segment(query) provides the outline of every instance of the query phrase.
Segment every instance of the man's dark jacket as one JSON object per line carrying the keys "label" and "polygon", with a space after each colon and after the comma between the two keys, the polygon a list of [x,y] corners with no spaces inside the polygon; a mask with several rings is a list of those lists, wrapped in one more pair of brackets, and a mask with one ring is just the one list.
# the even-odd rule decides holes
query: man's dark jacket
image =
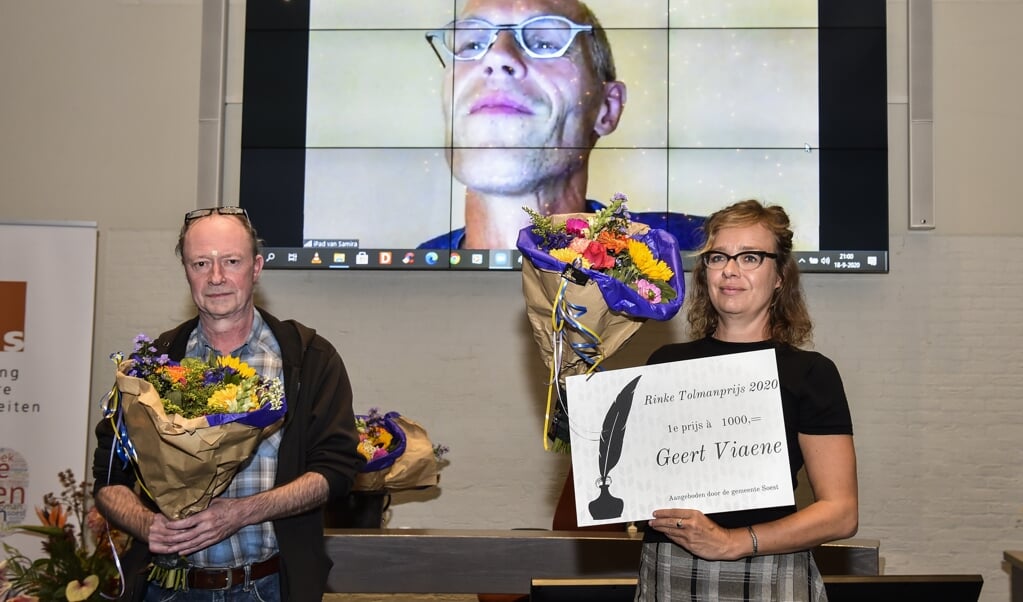
{"label": "man's dark jacket", "polygon": [[[358,434],[355,428],[351,385],[340,355],[330,343],[311,329],[293,320],[281,321],[260,308],[261,315],[279,343],[282,355],[287,408],[283,433],[279,448],[275,486],[284,485],[307,472],[318,472],[328,481],[331,501],[348,495],[356,474],[364,461],[357,451]],[[321,602],[332,563],[326,554],[323,539],[323,508],[318,508],[305,513],[273,521],[280,552],[281,566],[280,576],[282,600]],[[94,492],[108,484],[135,485],[134,472],[115,458],[108,477],[113,430],[109,420],[103,420],[96,426],[97,444],[93,462]],[[125,555],[125,577],[129,590],[122,599],[142,600],[145,594],[146,567],[150,558],[145,542],[137,542]],[[159,353],[167,353],[172,360],[184,358],[188,338],[198,323],[198,317],[160,335],[155,342]]]}

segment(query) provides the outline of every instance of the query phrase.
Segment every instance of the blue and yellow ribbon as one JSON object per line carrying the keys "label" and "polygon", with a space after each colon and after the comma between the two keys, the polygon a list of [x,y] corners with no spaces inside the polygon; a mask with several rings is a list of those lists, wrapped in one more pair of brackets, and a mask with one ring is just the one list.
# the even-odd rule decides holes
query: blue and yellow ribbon
{"label": "blue and yellow ribbon", "polygon": [[588,312],[585,306],[572,303],[567,299],[567,292],[570,281],[563,277],[552,305],[552,357],[543,436],[544,450],[551,451],[548,433],[551,426],[554,391],[557,387],[558,402],[567,417],[567,412],[560,388],[562,356],[567,328],[579,334],[583,340],[569,343],[568,347],[589,366],[585,374],[591,374],[599,370],[604,357],[600,350],[602,338],[579,320]]}
{"label": "blue and yellow ribbon", "polygon": [[[138,470],[137,453],[124,423],[120,391],[115,381],[103,407],[103,417],[109,420],[114,434],[114,440],[112,451],[122,462],[124,466],[131,466],[141,489],[150,499],[155,501],[155,497],[148,490]],[[110,356],[118,367],[123,360],[123,354],[115,353]]]}

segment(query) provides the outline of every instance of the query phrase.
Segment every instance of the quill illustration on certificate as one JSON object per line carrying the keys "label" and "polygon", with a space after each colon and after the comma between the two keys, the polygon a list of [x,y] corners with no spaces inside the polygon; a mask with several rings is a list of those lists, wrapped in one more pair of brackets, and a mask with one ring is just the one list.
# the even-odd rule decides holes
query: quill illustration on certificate
{"label": "quill illustration on certificate", "polygon": [[598,464],[600,476],[597,483],[601,490],[598,498],[590,502],[589,509],[591,516],[598,520],[615,518],[621,516],[625,501],[612,495],[609,490],[611,482],[609,474],[621,457],[628,416],[632,406],[634,394],[641,376],[637,376],[623,388],[608,410],[603,422],[600,439]]}

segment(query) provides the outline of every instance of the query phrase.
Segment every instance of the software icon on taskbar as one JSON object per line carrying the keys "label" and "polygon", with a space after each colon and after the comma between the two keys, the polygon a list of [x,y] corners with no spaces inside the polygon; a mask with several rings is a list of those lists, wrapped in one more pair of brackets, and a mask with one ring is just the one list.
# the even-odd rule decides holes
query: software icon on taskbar
{"label": "software icon on taskbar", "polygon": [[511,269],[511,252],[507,250],[490,250],[490,267],[493,269]]}

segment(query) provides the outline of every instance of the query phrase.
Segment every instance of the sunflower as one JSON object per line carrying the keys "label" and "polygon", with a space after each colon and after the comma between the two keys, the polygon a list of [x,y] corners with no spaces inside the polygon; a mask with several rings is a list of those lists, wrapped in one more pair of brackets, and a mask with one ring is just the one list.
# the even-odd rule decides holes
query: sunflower
{"label": "sunflower", "polygon": [[672,278],[674,274],[671,268],[664,262],[654,258],[651,251],[647,245],[638,240],[630,239],[628,242],[628,253],[634,265],[639,271],[652,280],[668,281]]}
{"label": "sunflower", "polygon": [[226,412],[237,411],[239,387],[233,384],[227,384],[221,389],[215,391],[208,397],[207,406],[211,411],[221,413]]}
{"label": "sunflower", "polygon": [[[570,248],[563,248],[561,249],[554,249],[549,252],[551,256],[567,264],[572,265],[576,259],[583,259],[582,255],[578,252]],[[586,263],[584,259],[584,267],[589,267]]]}
{"label": "sunflower", "polygon": [[247,379],[256,376],[256,371],[247,364],[239,359],[232,356],[221,356],[217,358],[218,366],[230,368],[238,372],[241,377]]}

